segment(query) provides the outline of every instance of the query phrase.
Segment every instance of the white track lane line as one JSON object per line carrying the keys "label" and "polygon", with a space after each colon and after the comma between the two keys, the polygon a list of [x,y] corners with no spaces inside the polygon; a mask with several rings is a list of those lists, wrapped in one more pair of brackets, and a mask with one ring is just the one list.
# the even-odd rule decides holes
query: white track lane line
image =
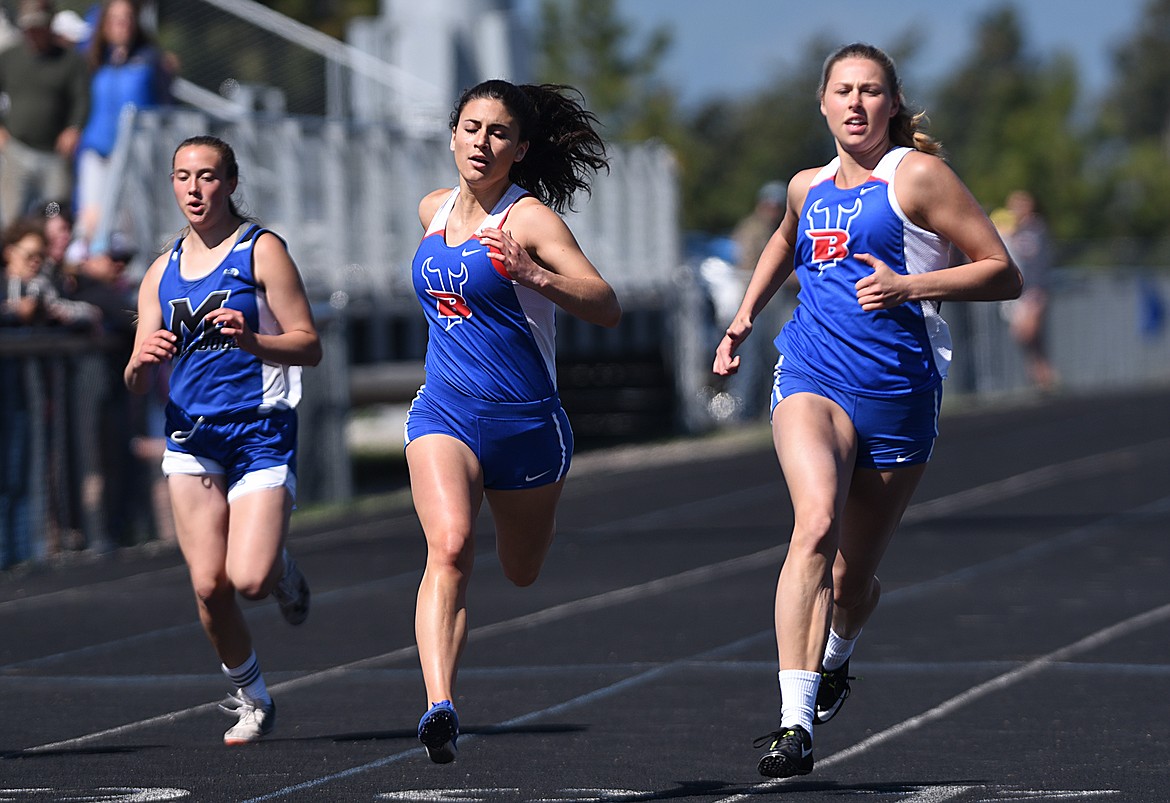
{"label": "white track lane line", "polygon": [[[1040,657],[967,690],[920,714],[914,716],[816,762],[816,767],[821,768],[839,764],[905,734],[938,720],[979,699],[1012,686],[1055,664],[1100,647],[1114,640],[1155,624],[1170,620],[1170,603],[1126,619]],[[717,803],[737,803],[759,794],[764,794],[795,778],[786,778],[762,782],[753,787],[749,792],[720,799]]]}
{"label": "white track lane line", "polygon": [[[785,553],[786,545],[779,545],[747,555],[662,578],[561,604],[508,620],[474,628],[468,634],[469,641],[518,631],[536,624],[545,624],[572,616],[699,584],[768,565],[777,565]],[[982,486],[911,506],[904,517],[909,520],[921,505],[933,505],[937,511],[953,512],[963,505],[980,504],[989,499],[1002,499],[1013,493],[1022,493],[1062,481],[1061,467],[1067,467],[1069,477],[1080,479],[1095,472],[1116,471],[1115,456],[1129,455],[1128,460],[1136,459],[1135,452],[1144,450],[1154,444],[1145,444],[1089,458],[1082,458],[992,483],[996,490],[991,497],[979,492]],[[219,704],[215,701],[167,713],[60,741],[28,747],[23,752],[34,753],[70,748],[155,725],[173,722],[216,709]],[[409,645],[384,653],[333,667],[274,685],[269,689],[274,692],[293,690],[333,680],[350,672],[410,658],[417,654],[416,646]],[[689,512],[695,503],[685,503],[675,509]],[[607,525],[615,528],[625,526],[623,519]],[[641,521],[646,517],[639,515],[629,519]],[[946,500],[963,499],[963,503]]]}

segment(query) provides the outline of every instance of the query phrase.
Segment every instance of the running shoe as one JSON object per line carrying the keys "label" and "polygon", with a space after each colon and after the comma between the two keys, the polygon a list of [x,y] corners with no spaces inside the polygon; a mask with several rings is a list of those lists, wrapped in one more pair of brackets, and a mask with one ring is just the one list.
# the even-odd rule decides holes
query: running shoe
{"label": "running shoe", "polygon": [[810,774],[814,764],[811,735],[800,725],[790,727],[781,729],[756,739],[753,746],[758,748],[767,746],[767,751],[758,764],[758,770],[761,775],[769,777],[780,778]]}
{"label": "running shoe", "polygon": [[275,702],[270,700],[266,705],[247,698],[242,692],[235,692],[219,704],[219,709],[227,715],[238,719],[237,723],[224,733],[224,744],[230,746],[236,746],[254,743],[266,736],[272,731],[275,721]]}
{"label": "running shoe", "polygon": [[450,700],[444,700],[433,704],[420,720],[417,733],[431,761],[438,764],[446,764],[455,760],[457,752],[456,744],[459,733],[459,723],[457,714]]}
{"label": "running shoe", "polygon": [[278,602],[283,617],[290,625],[300,625],[307,619],[310,605],[310,590],[303,573],[286,549],[283,554],[285,568],[284,575],[271,592]]}
{"label": "running shoe", "polygon": [[814,724],[823,724],[834,717],[849,696],[851,690],[849,681],[856,679],[848,674],[849,661],[847,660],[842,666],[836,669],[822,672],[815,704]]}

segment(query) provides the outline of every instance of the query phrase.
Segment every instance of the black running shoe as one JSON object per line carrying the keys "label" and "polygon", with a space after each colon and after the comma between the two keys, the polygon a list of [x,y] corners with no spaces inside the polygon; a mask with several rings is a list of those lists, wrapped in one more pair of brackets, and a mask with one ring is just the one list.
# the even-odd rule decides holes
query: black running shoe
{"label": "black running shoe", "polygon": [[821,678],[815,704],[814,724],[823,724],[834,717],[849,696],[851,690],[849,681],[856,679],[848,674],[849,661],[847,660],[842,666],[834,670],[821,672]]}
{"label": "black running shoe", "polygon": [[753,745],[758,748],[767,746],[767,751],[758,764],[758,770],[761,775],[769,777],[780,778],[810,774],[814,764],[811,735],[799,724],[788,728],[783,728],[756,739]]}

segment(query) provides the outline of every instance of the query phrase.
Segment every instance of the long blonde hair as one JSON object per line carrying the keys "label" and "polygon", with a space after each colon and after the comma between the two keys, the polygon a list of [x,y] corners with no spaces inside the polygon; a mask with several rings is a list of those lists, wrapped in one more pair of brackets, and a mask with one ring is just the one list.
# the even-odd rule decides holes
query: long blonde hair
{"label": "long blonde hair", "polygon": [[893,59],[883,49],[864,43],[856,42],[840,47],[825,60],[822,71],[822,79],[817,91],[818,100],[823,100],[830,71],[837,62],[849,58],[860,58],[872,61],[882,69],[889,89],[894,93],[899,106],[898,112],[890,119],[889,134],[892,143],[899,146],[910,147],[934,155],[941,155],[943,145],[922,130],[928,121],[925,111],[914,112],[908,107]]}

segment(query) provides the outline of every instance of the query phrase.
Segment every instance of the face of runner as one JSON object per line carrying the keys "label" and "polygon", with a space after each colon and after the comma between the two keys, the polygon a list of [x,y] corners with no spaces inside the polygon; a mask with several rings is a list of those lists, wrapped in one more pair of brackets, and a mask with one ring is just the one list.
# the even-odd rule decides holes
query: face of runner
{"label": "face of runner", "polygon": [[888,141],[890,120],[899,110],[898,100],[887,83],[881,65],[870,59],[855,56],[837,61],[828,74],[820,107],[831,133],[843,147],[852,152],[862,152],[882,147]]}
{"label": "face of runner", "polygon": [[220,154],[216,149],[206,145],[190,145],[177,151],[173,161],[172,184],[176,200],[184,215],[194,229],[214,224],[230,214],[230,198],[236,187],[236,179],[228,177]]}
{"label": "face of runner", "polygon": [[502,102],[491,98],[479,98],[469,101],[464,107],[452,135],[450,148],[454,154],[457,168],[461,176],[470,184],[499,181],[506,179],[513,164],[523,159],[529,143],[520,141],[520,125]]}

